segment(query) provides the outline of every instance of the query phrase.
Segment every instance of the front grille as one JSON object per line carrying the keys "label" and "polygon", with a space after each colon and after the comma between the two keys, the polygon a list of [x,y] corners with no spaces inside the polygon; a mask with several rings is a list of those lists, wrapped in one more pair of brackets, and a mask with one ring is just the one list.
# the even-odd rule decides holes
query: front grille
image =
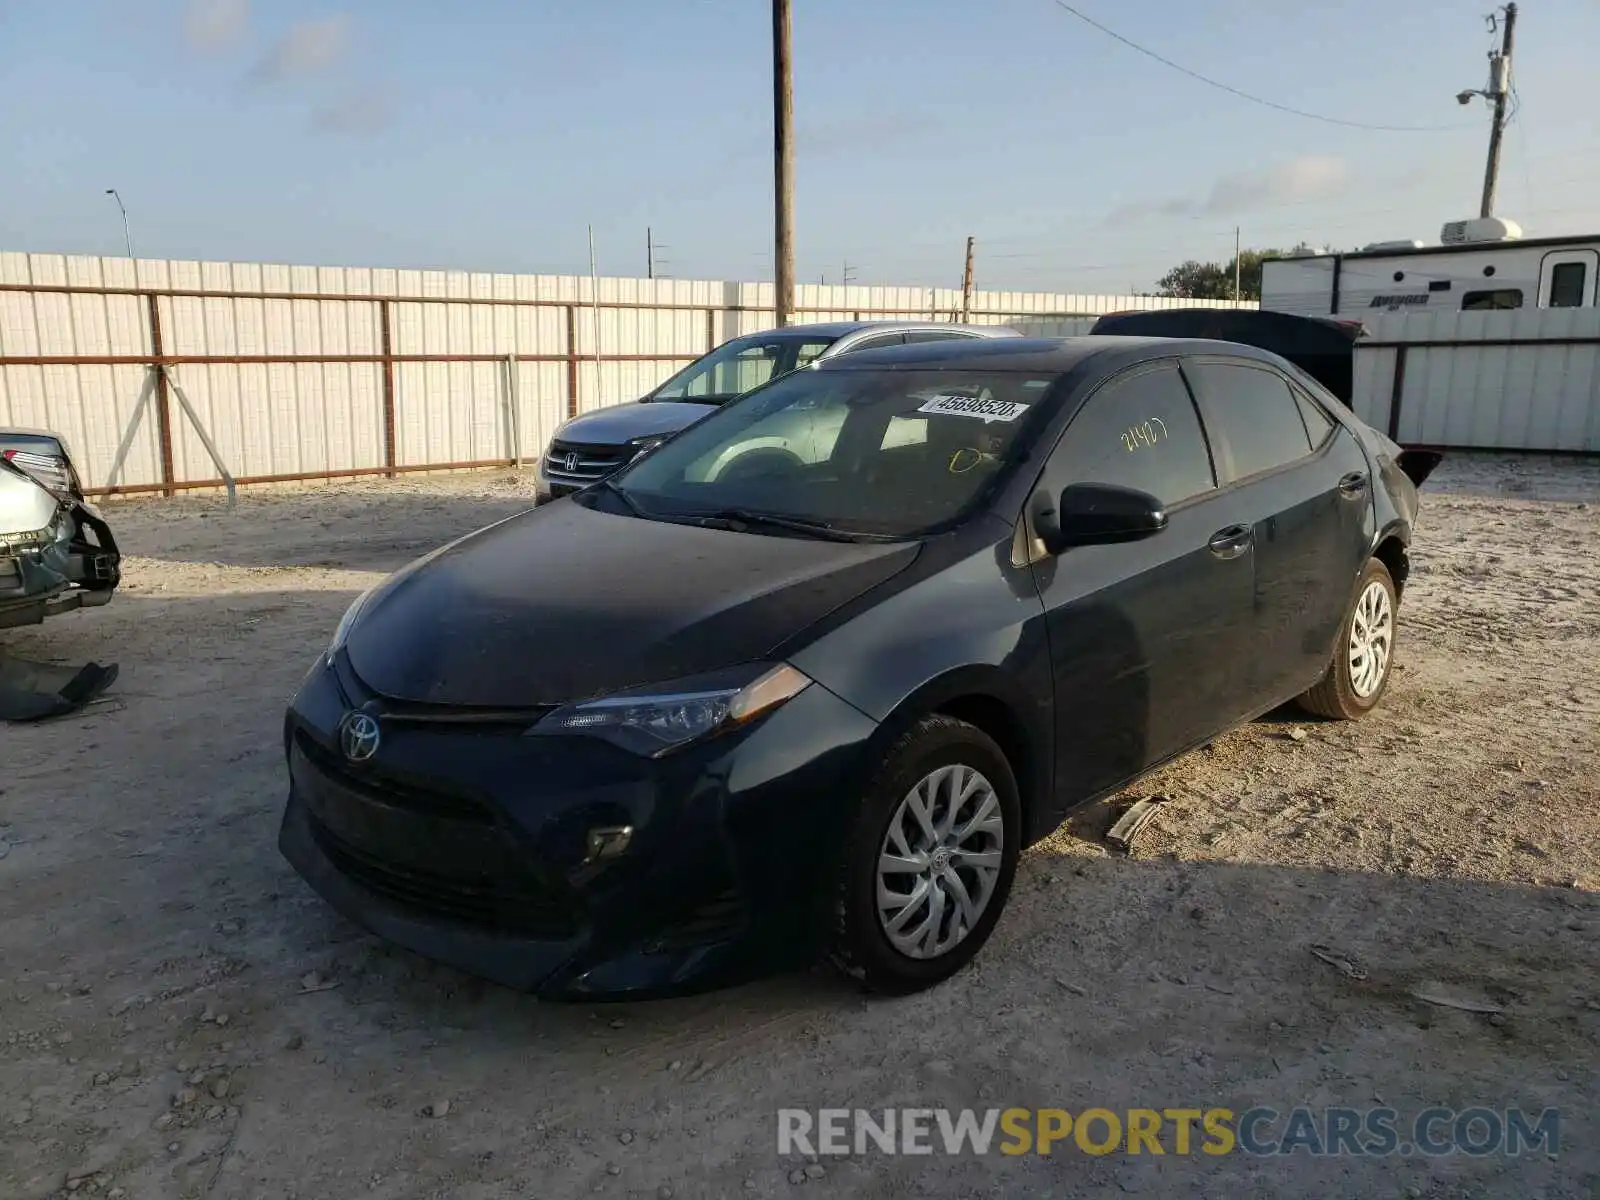
{"label": "front grille", "polygon": [[339,755],[318,743],[302,728],[295,731],[296,748],[317,770],[346,790],[379,803],[430,816],[484,825],[495,824],[494,813],[488,805],[468,796],[422,786],[398,778],[380,768],[354,768]]}
{"label": "front grille", "polygon": [[579,487],[586,486],[608,476],[627,464],[633,455],[633,449],[624,445],[588,445],[557,440],[552,442],[544,461],[544,471],[547,478],[556,483]]}
{"label": "front grille", "polygon": [[551,940],[565,940],[577,934],[579,924],[575,910],[560,893],[531,880],[461,879],[394,865],[366,853],[332,833],[313,816],[310,829],[325,855],[344,876],[401,908],[489,930]]}

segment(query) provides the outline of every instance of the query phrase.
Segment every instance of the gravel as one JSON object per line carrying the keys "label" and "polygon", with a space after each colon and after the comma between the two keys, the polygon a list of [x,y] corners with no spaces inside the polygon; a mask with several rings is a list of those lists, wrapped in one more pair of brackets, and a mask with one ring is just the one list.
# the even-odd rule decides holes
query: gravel
{"label": "gravel", "polygon": [[[1076,818],[1025,855],[1006,915],[977,963],[934,992],[870,1002],[827,969],[702,997],[613,1008],[603,1019],[487,986],[383,944],[334,915],[285,865],[274,846],[283,795],[281,707],[354,595],[412,557],[527,505],[529,481],[504,471],[243,494],[235,513],[210,496],[108,505],[126,553],[127,590],[108,607],[0,635],[0,645],[28,657],[121,664],[108,701],[58,723],[2,728],[5,839],[15,850],[0,866],[0,1090],[8,1117],[0,1155],[0,1197],[45,1200],[80,1162],[112,1163],[129,1199],[352,1195],[381,1175],[380,1196],[584,1195],[622,1170],[599,1155],[626,1128],[654,1180],[630,1183],[629,1194],[720,1196],[816,1182],[826,1196],[1188,1194],[1261,1196],[1392,1195],[1431,1167],[1419,1160],[1148,1156],[880,1156],[798,1165],[777,1155],[779,1107],[1108,1107],[1369,1105],[1374,1094],[1407,1115],[1437,1103],[1556,1106],[1572,1117],[1599,1111],[1600,962],[1600,463],[1468,456],[1449,459],[1428,487],[1390,693],[1368,721],[1340,726],[1279,712],[1225,735]],[[1600,1172],[1600,1142],[1573,1134],[1557,1158],[1452,1158],[1447,1191],[1465,1196],[1581,1196]],[[1505,1025],[1435,1006],[1420,1023],[1409,989],[1427,979],[1490,998],[1511,1015]],[[1169,796],[1124,856],[1107,857],[1102,832],[1134,799]],[[95,1071],[139,1058],[145,1075],[96,1087]],[[1312,944],[1366,969],[1362,980],[1317,963]],[[111,998],[145,998],[108,1020]]]}

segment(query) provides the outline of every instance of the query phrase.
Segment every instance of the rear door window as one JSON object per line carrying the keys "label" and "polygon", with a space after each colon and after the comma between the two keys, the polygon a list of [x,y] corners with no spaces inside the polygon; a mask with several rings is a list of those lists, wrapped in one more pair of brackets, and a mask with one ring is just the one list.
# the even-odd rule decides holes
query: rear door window
{"label": "rear door window", "polygon": [[1296,387],[1294,394],[1309,436],[1310,444],[1313,449],[1319,448],[1331,433],[1335,423],[1312,399]]}
{"label": "rear door window", "polygon": [[1240,362],[1202,361],[1189,364],[1206,411],[1208,428],[1225,443],[1231,463],[1231,479],[1239,479],[1265,472],[1309,455],[1313,445],[1297,399],[1287,381],[1272,370]]}
{"label": "rear door window", "polygon": [[877,349],[903,344],[905,340],[905,333],[895,332],[867,338],[849,347],[849,352],[853,352]]}

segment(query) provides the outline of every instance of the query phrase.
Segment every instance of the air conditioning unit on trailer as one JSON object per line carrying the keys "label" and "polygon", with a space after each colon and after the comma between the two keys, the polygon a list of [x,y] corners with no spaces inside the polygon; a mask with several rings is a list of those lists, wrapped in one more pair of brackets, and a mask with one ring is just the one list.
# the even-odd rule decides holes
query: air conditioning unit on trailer
{"label": "air conditioning unit on trailer", "polygon": [[1523,235],[1520,225],[1513,221],[1492,217],[1449,222],[1444,225],[1441,234],[1441,243],[1447,245],[1458,245],[1474,243],[1507,241],[1520,239]]}

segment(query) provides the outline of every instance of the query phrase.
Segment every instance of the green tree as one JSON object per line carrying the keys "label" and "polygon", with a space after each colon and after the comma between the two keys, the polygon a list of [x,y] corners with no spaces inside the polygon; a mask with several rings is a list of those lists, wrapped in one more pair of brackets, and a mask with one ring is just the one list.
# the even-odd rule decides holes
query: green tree
{"label": "green tree", "polygon": [[[1222,264],[1189,260],[1169,270],[1158,282],[1157,294],[1161,296],[1195,299],[1230,300],[1234,298],[1235,274],[1235,261],[1231,259]],[[1265,259],[1282,256],[1284,252],[1276,249],[1253,249],[1240,251],[1239,258],[1239,299],[1260,301],[1262,264]]]}
{"label": "green tree", "polygon": [[1218,264],[1188,260],[1170,270],[1157,281],[1157,292],[1158,296],[1192,299],[1224,299],[1231,296],[1231,274],[1225,284],[1222,267]]}

